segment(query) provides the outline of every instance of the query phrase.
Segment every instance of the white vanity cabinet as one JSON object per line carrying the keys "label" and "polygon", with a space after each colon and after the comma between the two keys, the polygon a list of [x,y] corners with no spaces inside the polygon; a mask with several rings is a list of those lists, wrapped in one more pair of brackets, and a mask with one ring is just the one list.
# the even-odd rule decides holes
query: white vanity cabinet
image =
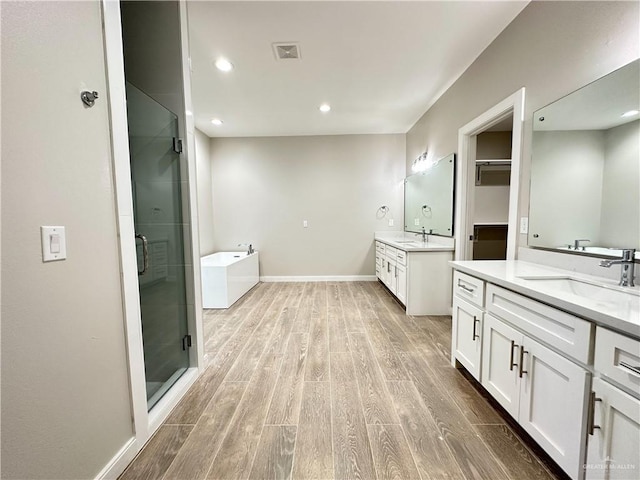
{"label": "white vanity cabinet", "polygon": [[588,368],[593,327],[591,323],[580,318],[509,290],[456,270],[454,276],[452,343],[452,362],[462,364],[532,437],[572,478],[583,479],[586,438],[587,395],[591,374]]}
{"label": "white vanity cabinet", "polygon": [[581,471],[582,446],[584,435],[585,394],[590,375],[587,370],[562,356],[490,314],[484,316],[484,335],[482,357],[482,384],[492,395],[572,478],[579,478]]}
{"label": "white vanity cabinet", "polygon": [[455,359],[462,364],[476,379],[480,381],[482,343],[484,290],[484,282],[480,280],[457,271],[454,274],[454,289],[452,319],[452,361],[455,366]]}
{"label": "white vanity cabinet", "polygon": [[581,478],[584,453],[585,423],[586,415],[585,398],[591,375],[587,369],[593,328],[592,324],[580,318],[516,293],[492,284],[487,284],[485,296],[485,308],[482,356],[481,383],[492,395],[572,478]]}
{"label": "white vanity cabinet", "polygon": [[376,241],[376,276],[406,308],[407,315],[448,315],[451,311],[451,269],[447,264],[452,258],[453,248],[439,247],[417,251],[410,251],[390,245],[380,241]]}
{"label": "white vanity cabinet", "polygon": [[596,330],[596,344],[594,362],[594,369],[599,378],[594,378],[589,400],[591,413],[588,423],[588,449],[585,473],[586,479],[640,479],[640,398],[640,371],[636,371],[640,366],[640,341],[598,326]]}

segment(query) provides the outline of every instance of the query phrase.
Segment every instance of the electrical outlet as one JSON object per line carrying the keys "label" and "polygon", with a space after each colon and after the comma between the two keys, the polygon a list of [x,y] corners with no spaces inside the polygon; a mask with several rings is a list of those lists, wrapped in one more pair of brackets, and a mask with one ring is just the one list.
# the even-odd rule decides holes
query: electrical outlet
{"label": "electrical outlet", "polygon": [[389,219],[388,222],[388,226],[393,227],[394,225],[394,221],[393,219]]}
{"label": "electrical outlet", "polygon": [[414,226],[419,226],[420,224],[420,220],[419,218],[415,218],[414,221]]}
{"label": "electrical outlet", "polygon": [[520,222],[520,233],[523,234],[527,234],[528,232],[528,217],[521,217]]}
{"label": "electrical outlet", "polygon": [[308,222],[307,220],[303,220],[303,228],[308,228]]}

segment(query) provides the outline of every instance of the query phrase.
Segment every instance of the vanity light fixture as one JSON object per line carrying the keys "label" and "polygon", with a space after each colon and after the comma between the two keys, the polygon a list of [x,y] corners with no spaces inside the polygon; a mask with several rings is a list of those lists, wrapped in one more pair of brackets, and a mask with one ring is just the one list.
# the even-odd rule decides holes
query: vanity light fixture
{"label": "vanity light fixture", "polygon": [[426,151],[415,159],[412,163],[412,171],[416,173],[423,172],[432,167],[434,164],[433,162],[428,160],[428,156]]}
{"label": "vanity light fixture", "polygon": [[331,110],[331,106],[329,104],[325,103],[324,103],[319,106],[319,110],[323,113],[326,113],[330,111]]}
{"label": "vanity light fixture", "polygon": [[211,120],[211,123],[216,126],[221,126],[223,123],[223,121],[217,118],[215,118]]}
{"label": "vanity light fixture", "polygon": [[220,57],[215,61],[215,65],[217,69],[223,72],[228,72],[232,70],[233,68],[233,64],[228,60],[226,58]]}
{"label": "vanity light fixture", "polygon": [[621,115],[621,117],[629,117],[637,115],[640,113],[640,111],[636,110],[629,110]]}

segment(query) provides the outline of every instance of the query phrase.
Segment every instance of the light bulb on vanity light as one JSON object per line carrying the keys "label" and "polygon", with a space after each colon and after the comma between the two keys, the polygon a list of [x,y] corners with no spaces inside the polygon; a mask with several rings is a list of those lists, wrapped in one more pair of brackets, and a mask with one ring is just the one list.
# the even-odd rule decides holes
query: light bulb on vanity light
{"label": "light bulb on vanity light", "polygon": [[629,110],[621,115],[621,117],[629,117],[637,115],[640,113],[640,111],[636,110]]}
{"label": "light bulb on vanity light", "polygon": [[329,104],[325,103],[324,103],[319,106],[319,110],[323,113],[326,113],[330,111],[331,110],[331,106]]}
{"label": "light bulb on vanity light", "polygon": [[233,68],[233,64],[228,60],[226,58],[220,57],[214,63],[217,69],[223,72],[228,72],[232,70]]}

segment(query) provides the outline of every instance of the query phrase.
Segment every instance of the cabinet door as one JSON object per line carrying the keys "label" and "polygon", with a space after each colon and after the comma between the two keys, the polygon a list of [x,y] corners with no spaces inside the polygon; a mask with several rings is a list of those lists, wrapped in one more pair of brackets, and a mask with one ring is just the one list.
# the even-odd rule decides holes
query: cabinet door
{"label": "cabinet door", "polygon": [[397,284],[396,295],[399,301],[400,300],[402,304],[406,305],[407,289],[407,274],[406,267],[398,263],[396,266],[397,280]]}
{"label": "cabinet door", "polygon": [[391,260],[388,256],[387,258],[387,282],[386,284],[390,291],[395,295],[397,290],[397,286],[396,279],[397,275],[396,270],[396,264],[395,259]]}
{"label": "cabinet door", "polygon": [[[593,425],[597,426],[588,437],[588,454],[586,463],[585,474],[587,480],[598,479],[616,480],[640,478],[640,401],[600,379],[594,378],[592,389],[594,393],[592,406],[593,410]],[[591,425],[586,425],[589,430]]]}
{"label": "cabinet door", "polygon": [[531,339],[525,335],[523,349],[518,357],[522,359],[523,374],[520,383],[519,423],[572,478],[581,478],[582,466],[584,455],[585,423],[587,383],[589,379],[589,373],[584,369]]}
{"label": "cabinet door", "polygon": [[482,320],[483,313],[481,309],[471,305],[458,297],[454,297],[453,303],[452,326],[452,352],[455,357],[476,379],[480,380],[480,375]]}
{"label": "cabinet door", "polygon": [[380,279],[386,286],[388,283],[388,266],[387,262],[386,257],[383,256],[381,259],[381,268]]}
{"label": "cabinet door", "polygon": [[487,390],[513,417],[517,419],[519,402],[519,353],[522,346],[523,335],[508,325],[489,314],[485,314],[483,322],[482,359],[482,384]]}

